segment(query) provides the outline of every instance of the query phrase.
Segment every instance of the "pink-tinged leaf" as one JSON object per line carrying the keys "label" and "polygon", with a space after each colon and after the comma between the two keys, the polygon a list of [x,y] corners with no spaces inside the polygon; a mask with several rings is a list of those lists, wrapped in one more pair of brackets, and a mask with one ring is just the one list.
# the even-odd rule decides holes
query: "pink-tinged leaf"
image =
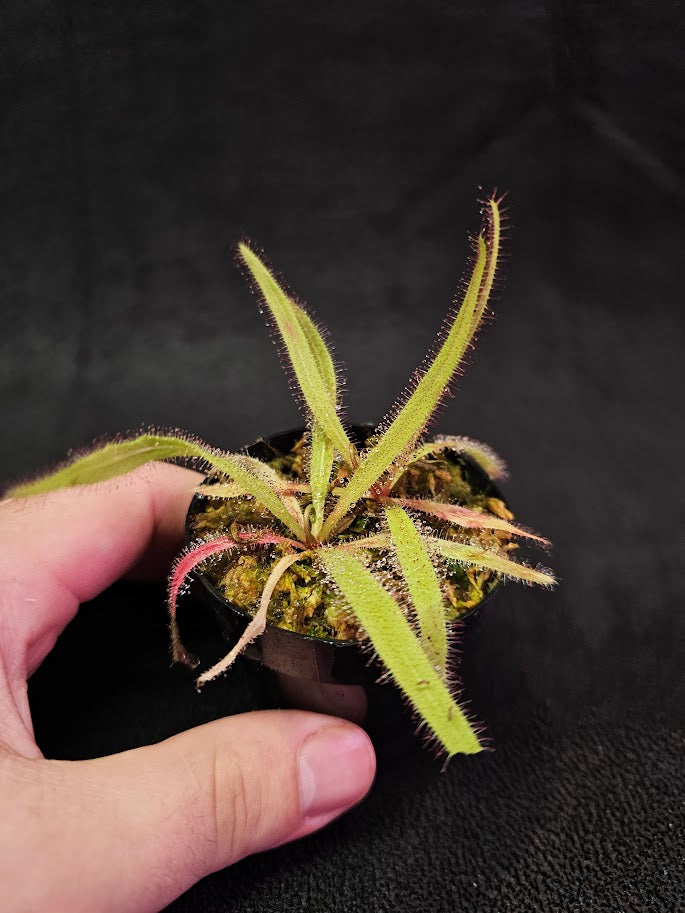
{"label": "pink-tinged leaf", "polygon": [[[168,605],[170,621],[172,661],[195,667],[199,662],[187,652],[180,638],[177,621],[177,601],[188,575],[207,559],[219,554],[233,549],[241,544],[229,536],[219,536],[192,547],[176,561],[169,580],[168,597]],[[257,536],[249,533],[241,534],[242,540],[253,545],[280,544],[286,543],[294,545],[293,541],[276,534],[268,533]]]}
{"label": "pink-tinged leaf", "polygon": [[389,498],[386,502],[398,504],[407,508],[425,513],[454,524],[467,528],[500,530],[515,535],[531,539],[543,545],[550,545],[549,540],[494,515],[469,509],[461,506],[434,501],[415,499]]}
{"label": "pink-tinged leaf", "polygon": [[284,555],[273,567],[262,593],[258,610],[247,626],[238,642],[225,657],[199,676],[196,682],[197,686],[200,687],[216,678],[231,667],[237,658],[253,640],[263,633],[265,629],[269,604],[276,586],[284,573],[293,563],[302,558],[302,553]]}

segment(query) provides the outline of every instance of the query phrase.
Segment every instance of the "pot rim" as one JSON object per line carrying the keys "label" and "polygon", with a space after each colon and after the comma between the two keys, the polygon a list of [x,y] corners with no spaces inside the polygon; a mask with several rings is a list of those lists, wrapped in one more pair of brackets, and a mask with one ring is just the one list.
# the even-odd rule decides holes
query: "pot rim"
{"label": "pot rim", "polygon": [[[301,641],[325,645],[337,648],[358,647],[363,643],[356,639],[348,639],[344,640],[299,633],[267,621],[265,628],[277,631],[282,635],[288,635]],[[195,575],[213,599],[248,623],[254,616],[229,601],[202,573],[195,571]],[[466,612],[454,619],[453,624],[461,624],[478,614],[493,595],[503,584],[505,578],[501,575],[497,575],[498,579],[493,584],[486,595]],[[275,439],[292,436],[296,439],[309,431],[303,425],[260,438],[241,449],[248,453],[253,449],[263,444],[269,445]],[[496,495],[507,503],[498,486],[473,459],[466,454],[460,453],[459,457],[474,471],[485,479]],[[352,433],[352,437],[359,437],[363,434],[374,431],[377,425],[369,422],[345,424],[345,430]],[[185,527],[185,543],[187,547],[195,540],[190,534],[189,520],[193,513],[193,505],[202,500],[202,496],[196,493],[191,500],[186,516]]]}

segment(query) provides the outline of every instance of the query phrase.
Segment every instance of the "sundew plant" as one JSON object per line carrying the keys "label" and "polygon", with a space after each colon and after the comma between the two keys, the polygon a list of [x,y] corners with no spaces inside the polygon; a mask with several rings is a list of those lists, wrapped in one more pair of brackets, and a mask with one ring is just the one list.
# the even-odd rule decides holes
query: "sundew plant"
{"label": "sundew plant", "polygon": [[[237,254],[281,343],[285,360],[295,380],[306,415],[305,480],[297,482],[273,466],[243,453],[225,453],[186,435],[149,433],[113,442],[75,458],[54,473],[14,488],[9,494],[16,498],[106,480],[155,460],[185,460],[209,470],[214,484],[197,489],[209,498],[251,505],[266,519],[260,523],[238,521],[200,537],[178,558],[170,575],[168,600],[173,661],[196,664],[180,640],[176,605],[192,571],[203,571],[225,555],[258,555],[265,569],[246,629],[229,654],[197,678],[199,687],[225,672],[251,641],[264,632],[272,599],[288,573],[300,567],[314,568],[353,620],[360,639],[369,645],[446,756],[482,750],[479,734],[456,700],[457,688],[448,657],[453,614],[447,596],[450,568],[461,568],[548,587],[555,582],[551,572],[512,559],[516,538],[546,545],[546,540],[515,524],[501,501],[494,511],[486,503],[474,508],[436,496],[410,497],[400,483],[421,462],[448,451],[469,456],[493,479],[504,474],[503,464],[487,446],[463,437],[443,437],[427,442],[426,429],[453,382],[481,324],[497,274],[501,235],[501,201],[493,195],[483,203],[483,227],[473,242],[472,267],[459,304],[445,321],[440,339],[384,421],[361,449],[354,445],[341,419],[338,374],[324,336],[303,307],[286,292],[250,244],[240,243]],[[373,519],[370,534],[349,535],[350,525],[363,508]]]}

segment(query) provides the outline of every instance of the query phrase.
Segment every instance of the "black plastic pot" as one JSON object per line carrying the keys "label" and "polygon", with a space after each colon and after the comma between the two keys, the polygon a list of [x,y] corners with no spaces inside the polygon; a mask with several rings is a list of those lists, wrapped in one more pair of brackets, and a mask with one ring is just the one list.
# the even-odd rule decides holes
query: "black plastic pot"
{"label": "black plastic pot", "polygon": [[[286,702],[295,707],[329,713],[363,723],[370,729],[396,728],[396,714],[405,712],[395,689],[377,684],[384,670],[368,651],[356,641],[344,641],[301,635],[268,623],[265,632],[245,650],[245,655],[276,673]],[[251,617],[227,600],[205,575],[198,574],[209,606],[217,618],[224,639],[231,646],[236,643]],[[288,453],[304,432],[300,427],[254,443],[246,449],[251,456],[264,460]],[[503,498],[500,491],[478,465],[466,456],[460,456],[469,482],[474,489],[493,497]],[[499,585],[495,584],[483,600],[461,617],[465,635],[472,631],[485,604]],[[186,521],[186,543],[193,540],[192,518],[204,508],[205,500],[197,494],[191,502]],[[354,443],[360,446],[373,429],[373,424],[352,425],[346,430]]]}

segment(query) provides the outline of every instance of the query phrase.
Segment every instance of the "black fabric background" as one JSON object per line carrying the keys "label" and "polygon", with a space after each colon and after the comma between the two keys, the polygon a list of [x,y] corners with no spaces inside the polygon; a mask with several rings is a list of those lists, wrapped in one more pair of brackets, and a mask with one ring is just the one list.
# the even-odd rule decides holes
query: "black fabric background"
{"label": "black fabric background", "polygon": [[[670,911],[684,908],[683,825],[684,619],[682,433],[682,223],[685,209],[683,19],[680,4],[584,2],[449,4],[439,2],[288,4],[23,2],[2,4],[1,359],[3,434],[0,481],[8,484],[102,435],[146,425],[182,427],[229,449],[301,422],[259,314],[230,256],[230,245],[243,235],[253,237],[330,330],[346,372],[348,414],[353,421],[382,417],[433,340],[464,267],[467,231],[476,230],[478,187],[508,189],[511,208],[509,260],[496,314],[435,429],[487,440],[507,457],[513,475],[505,490],[520,519],[550,536],[561,584],[553,594],[510,586],[490,605],[477,638],[465,644],[465,688],[497,747],[493,753],[453,761],[446,772],[416,745],[383,764],[368,800],[318,836],[244,861],[203,881],[170,907],[174,912],[238,910],[513,911]],[[30,684],[38,741],[48,756],[80,758],[140,745],[225,713],[273,704],[278,698],[269,679],[245,663],[197,696],[187,675],[168,668],[163,587],[121,584],[84,608]],[[210,620],[189,602],[184,620],[190,637],[209,662],[217,648]]]}

